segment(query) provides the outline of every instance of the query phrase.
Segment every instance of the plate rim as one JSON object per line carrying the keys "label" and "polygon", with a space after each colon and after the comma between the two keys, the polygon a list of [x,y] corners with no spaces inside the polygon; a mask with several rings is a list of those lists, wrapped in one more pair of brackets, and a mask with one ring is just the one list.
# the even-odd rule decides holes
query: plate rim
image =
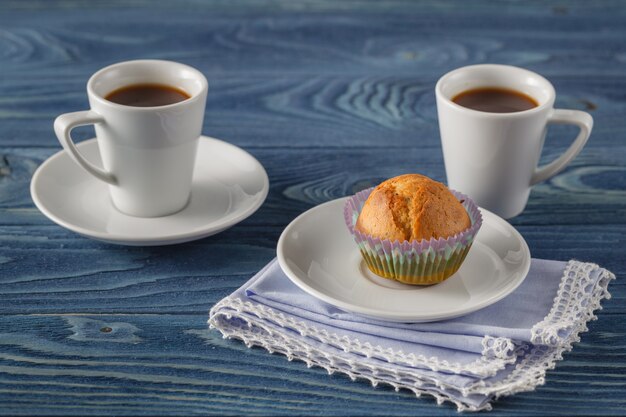
{"label": "plate rim", "polygon": [[[30,195],[35,205],[41,213],[59,226],[89,238],[109,243],[128,246],[156,246],[177,244],[208,237],[221,232],[242,221],[256,212],[265,201],[269,192],[269,178],[263,165],[252,155],[242,148],[217,138],[201,135],[200,140],[214,141],[243,153],[256,163],[262,172],[262,183],[261,197],[248,209],[229,221],[209,228],[189,232],[165,234],[157,237],[130,237],[123,235],[106,233],[94,231],[71,223],[49,210],[38,194],[36,188],[37,184],[48,166],[54,163],[60,158],[67,155],[66,151],[62,149],[50,156],[37,168],[30,181]],[[76,144],[78,149],[96,144],[97,138],[91,138]]]}
{"label": "plate rim", "polygon": [[383,321],[411,323],[422,323],[439,321],[463,316],[482,309],[499,301],[510,294],[522,284],[528,275],[531,263],[531,254],[527,243],[521,234],[508,222],[489,210],[479,207],[485,222],[492,221],[502,224],[520,241],[524,255],[521,277],[512,281],[499,293],[491,296],[481,302],[449,314],[442,313],[438,314],[414,316],[409,317],[404,313],[392,313],[354,305],[332,297],[311,287],[298,277],[296,273],[288,266],[284,251],[285,243],[290,232],[302,218],[310,215],[312,211],[320,210],[325,206],[345,201],[350,197],[344,197],[331,200],[313,207],[297,216],[282,232],[277,244],[277,257],[280,267],[290,280],[299,288],[322,301],[332,305],[342,310],[354,313],[370,318]]}

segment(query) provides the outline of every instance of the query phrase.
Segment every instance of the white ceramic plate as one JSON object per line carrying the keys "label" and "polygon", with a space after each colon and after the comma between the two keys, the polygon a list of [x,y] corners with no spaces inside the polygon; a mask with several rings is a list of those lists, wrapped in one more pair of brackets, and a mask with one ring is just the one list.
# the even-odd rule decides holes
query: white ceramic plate
{"label": "white ceramic plate", "polygon": [[369,271],[343,219],[343,208],[347,198],[342,198],[315,207],[302,214],[289,224],[280,237],[277,248],[278,260],[284,272],[299,287],[310,294],[341,309],[376,319],[403,322],[428,322],[458,317],[488,306],[508,295],[523,282],[530,268],[530,251],[522,236],[508,223],[493,213],[482,209],[483,224],[461,268],[443,283],[425,287],[406,285],[379,277]]}
{"label": "white ceramic plate", "polygon": [[[238,147],[213,138],[201,137],[199,143],[190,202],[184,209],[172,215],[154,218],[142,218],[130,216],[117,211],[111,203],[106,184],[92,177],[71,160],[64,150],[52,156],[37,169],[31,181],[31,197],[41,212],[57,224],[82,235],[115,244],[142,246],[174,244],[202,238],[218,233],[245,219],[257,210],[266,198],[269,188],[269,181],[263,166],[252,156]],[[96,140],[92,139],[78,144],[79,151],[92,163],[102,166]]]}

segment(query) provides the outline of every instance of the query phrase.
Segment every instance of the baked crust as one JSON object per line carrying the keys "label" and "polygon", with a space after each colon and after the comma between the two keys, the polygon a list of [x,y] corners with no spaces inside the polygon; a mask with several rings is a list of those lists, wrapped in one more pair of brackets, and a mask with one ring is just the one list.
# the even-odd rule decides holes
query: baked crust
{"label": "baked crust", "polygon": [[471,222],[467,211],[445,185],[420,174],[405,174],[385,181],[375,188],[366,201],[357,220],[355,227],[359,232],[383,239],[409,241],[436,238],[446,238],[454,235],[470,227]]}

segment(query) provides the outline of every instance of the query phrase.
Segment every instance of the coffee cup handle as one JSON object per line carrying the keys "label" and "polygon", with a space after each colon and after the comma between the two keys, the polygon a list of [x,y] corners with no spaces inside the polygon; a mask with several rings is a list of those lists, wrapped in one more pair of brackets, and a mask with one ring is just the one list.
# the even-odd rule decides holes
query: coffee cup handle
{"label": "coffee cup handle", "polygon": [[576,110],[554,109],[548,120],[548,124],[572,124],[578,126],[580,131],[577,137],[567,150],[560,157],[546,165],[536,170],[531,178],[530,186],[543,181],[557,174],[565,168],[580,152],[586,143],[590,135],[593,125],[593,119],[591,115],[585,112]]}
{"label": "coffee cup handle", "polygon": [[104,118],[96,112],[89,110],[63,114],[57,117],[54,122],[54,130],[59,141],[70,157],[80,166],[89,173],[100,180],[113,185],[117,184],[117,180],[113,174],[94,165],[83,157],[74,144],[71,137],[71,130],[79,126],[96,124],[105,122]]}

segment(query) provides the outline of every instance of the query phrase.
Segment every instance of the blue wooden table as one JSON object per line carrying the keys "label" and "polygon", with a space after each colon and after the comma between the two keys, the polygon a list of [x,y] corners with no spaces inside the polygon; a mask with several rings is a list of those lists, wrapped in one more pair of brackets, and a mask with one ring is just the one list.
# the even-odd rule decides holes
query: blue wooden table
{"label": "blue wooden table", "polygon": [[[561,175],[534,187],[526,212],[511,221],[528,242],[534,257],[564,260],[573,258],[600,263],[619,277],[610,287],[613,296],[571,353],[548,374],[546,384],[535,391],[499,400],[490,415],[626,414],[626,285],[621,278],[626,274],[626,4],[618,1],[464,2],[450,1],[404,2],[262,1],[258,2],[38,1],[0,1],[0,415],[187,415],[192,414],[301,415],[457,415],[452,406],[436,407],[435,401],[334,375],[222,338],[218,332],[207,330],[208,308],[235,289],[275,256],[275,246],[282,229],[298,214],[322,202],[341,197],[404,172],[419,172],[445,181],[433,90],[438,76],[458,66],[488,62],[520,65],[544,74],[557,87],[557,107],[588,110],[596,120],[588,146]],[[245,148],[266,166],[272,190],[262,208],[246,221],[216,236],[179,246],[144,248],[114,246],[83,238],[52,223],[34,207],[27,189],[36,166],[60,149],[51,127],[56,115],[87,108],[85,82],[94,71],[113,62],[139,58],[159,58],[184,62],[200,69],[209,78],[210,88],[203,132]],[[549,161],[565,149],[574,131],[558,126],[550,131],[543,159]],[[94,135],[87,127],[75,132],[82,140]]]}

